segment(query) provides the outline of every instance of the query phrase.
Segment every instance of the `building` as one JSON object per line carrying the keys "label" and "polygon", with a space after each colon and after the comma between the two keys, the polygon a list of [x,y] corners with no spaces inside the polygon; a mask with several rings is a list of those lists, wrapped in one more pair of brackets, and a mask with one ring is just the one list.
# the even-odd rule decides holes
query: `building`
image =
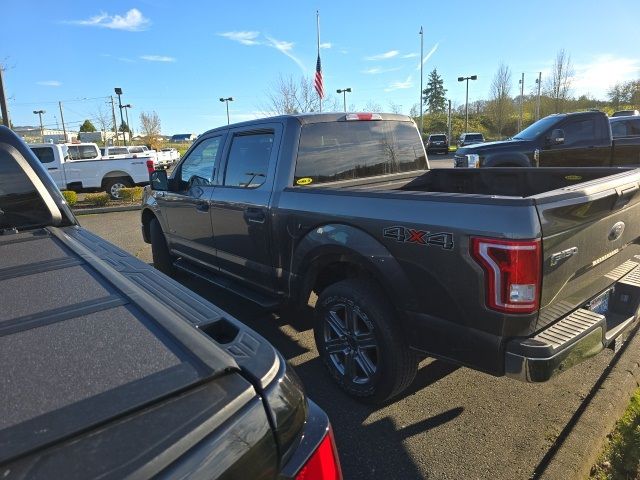
{"label": "building", "polygon": [[78,132],[67,130],[65,139],[64,131],[60,129],[48,129],[46,128],[41,131],[39,127],[27,126],[18,126],[13,128],[14,132],[23,138],[26,142],[34,142],[57,143],[72,142],[78,139]]}
{"label": "building", "polygon": [[189,133],[191,134],[177,134],[172,136],[170,141],[173,143],[186,143],[194,141],[197,137],[194,133]]}

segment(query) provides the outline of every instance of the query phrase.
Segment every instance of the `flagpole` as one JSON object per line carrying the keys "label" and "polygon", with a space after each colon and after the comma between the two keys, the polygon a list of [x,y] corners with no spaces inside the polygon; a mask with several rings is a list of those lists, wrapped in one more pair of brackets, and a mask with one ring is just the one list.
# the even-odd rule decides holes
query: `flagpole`
{"label": "flagpole", "polygon": [[[319,16],[319,12],[317,9],[316,13],[317,21],[317,54],[319,58],[320,52],[320,37]],[[321,114],[322,112],[322,98],[318,92],[319,100],[319,110]]]}
{"label": "flagpole", "polygon": [[423,51],[423,30],[422,25],[419,33],[421,38],[421,43],[420,66],[420,134],[422,139],[423,133],[423,58],[424,60]]}

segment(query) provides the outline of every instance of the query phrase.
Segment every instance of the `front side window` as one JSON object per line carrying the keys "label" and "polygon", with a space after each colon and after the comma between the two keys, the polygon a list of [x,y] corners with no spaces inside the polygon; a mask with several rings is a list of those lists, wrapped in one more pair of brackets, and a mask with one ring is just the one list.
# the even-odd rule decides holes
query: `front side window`
{"label": "front side window", "polygon": [[258,188],[265,182],[274,139],[274,133],[271,131],[267,132],[254,132],[234,136],[229,153],[224,179],[224,185],[229,186],[245,188]]}
{"label": "front side window", "polygon": [[180,172],[180,179],[182,183],[188,187],[195,186],[207,186],[213,184],[214,167],[220,144],[221,136],[206,139],[196,146],[186,158],[181,165]]}
{"label": "front side window", "polygon": [[585,143],[591,143],[596,136],[595,131],[595,121],[591,118],[586,120],[576,121],[565,124],[564,129],[565,140],[564,141],[564,145],[575,145]]}

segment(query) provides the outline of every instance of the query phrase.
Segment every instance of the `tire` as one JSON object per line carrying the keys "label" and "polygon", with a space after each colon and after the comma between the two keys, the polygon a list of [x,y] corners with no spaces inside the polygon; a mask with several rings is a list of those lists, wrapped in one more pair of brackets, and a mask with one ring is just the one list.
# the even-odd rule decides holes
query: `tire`
{"label": "tire", "polygon": [[125,178],[110,178],[105,180],[103,184],[106,192],[114,199],[121,199],[118,192],[120,188],[127,188],[133,186],[132,182]]}
{"label": "tire", "polygon": [[153,218],[150,223],[150,231],[152,256],[154,267],[158,270],[169,276],[173,276],[175,273],[175,268],[173,264],[176,258],[169,251],[165,237],[159,222],[157,218]]}
{"label": "tire", "polygon": [[[411,351],[397,323],[395,311],[381,290],[374,284],[358,279],[349,279],[337,283],[326,288],[319,297],[316,306],[316,316],[314,324],[314,336],[321,359],[339,386],[350,395],[368,403],[379,404],[387,401],[400,393],[410,385],[415,377],[418,363],[416,355]],[[348,325],[345,320],[348,316],[354,320]]]}

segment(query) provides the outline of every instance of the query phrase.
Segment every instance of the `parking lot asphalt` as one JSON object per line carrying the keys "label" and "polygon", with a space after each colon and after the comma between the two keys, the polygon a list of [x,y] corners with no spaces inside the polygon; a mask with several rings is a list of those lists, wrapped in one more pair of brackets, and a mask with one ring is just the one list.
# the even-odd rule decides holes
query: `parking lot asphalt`
{"label": "parking lot asphalt", "polygon": [[431,168],[454,168],[454,153],[450,152],[447,154],[428,154],[429,163]]}
{"label": "parking lot asphalt", "polygon": [[[415,382],[400,398],[382,407],[364,405],[344,395],[334,384],[320,362],[313,341],[311,308],[294,318],[267,313],[234,295],[195,279],[180,275],[177,280],[227,311],[267,338],[295,367],[303,381],[309,396],[327,412],[333,425],[345,479],[406,479],[417,478],[440,479],[529,479],[539,467],[550,447],[600,377],[614,355],[609,350],[543,384],[525,384],[504,378],[497,378],[438,360],[428,359],[422,362]],[[139,211],[82,216],[79,223],[146,262],[151,262],[150,246],[142,242],[139,225]]]}

